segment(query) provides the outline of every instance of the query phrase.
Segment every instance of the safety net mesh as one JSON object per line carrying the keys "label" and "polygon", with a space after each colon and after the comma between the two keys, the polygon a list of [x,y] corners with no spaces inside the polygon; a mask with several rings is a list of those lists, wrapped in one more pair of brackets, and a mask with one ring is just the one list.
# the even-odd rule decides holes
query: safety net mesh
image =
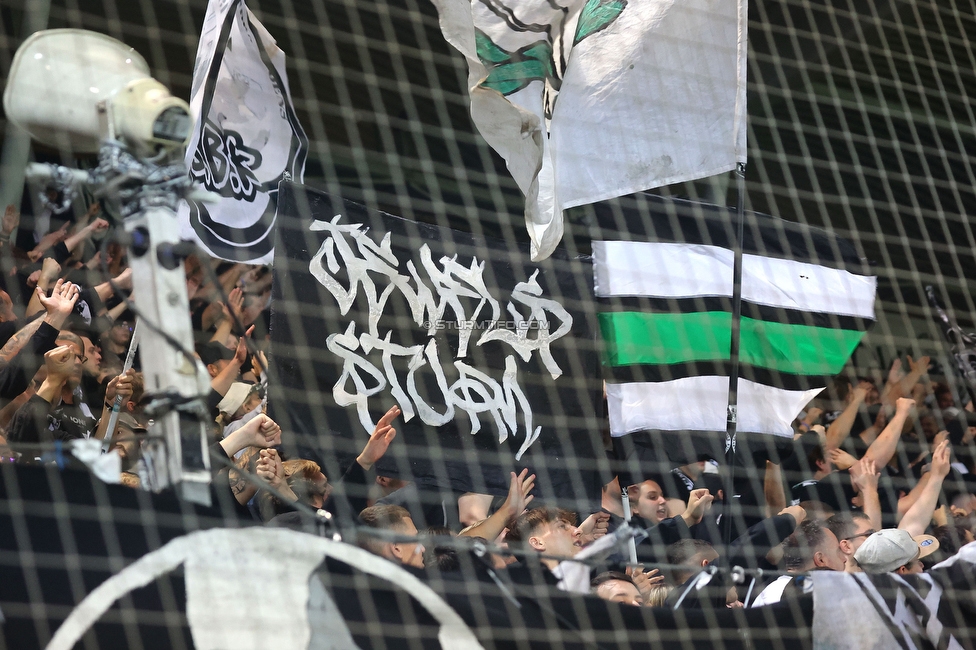
{"label": "safety net mesh", "polygon": [[[0,648],[313,648],[974,647],[976,643],[976,333],[976,242],[970,210],[976,210],[975,3],[838,0],[755,0],[744,7],[745,147],[728,156],[721,173],[670,184],[626,180],[604,200],[567,202],[552,255],[537,255],[545,228],[526,229],[526,208],[547,178],[579,164],[593,179],[632,153],[595,114],[613,93],[645,97],[613,75],[649,50],[612,44],[585,51],[615,59],[590,71],[589,86],[618,82],[580,110],[590,139],[556,143],[556,121],[571,113],[573,56],[544,21],[573,15],[574,53],[609,36],[645,3],[628,0],[524,2],[427,0],[246,0],[210,0],[209,12],[223,12],[215,48],[228,60],[268,34],[285,54],[281,70],[264,58],[275,100],[262,107],[246,67],[225,78],[198,58],[207,0],[0,0],[0,68],[9,90],[17,49],[39,30],[83,29],[113,37],[144,57],[151,75],[185,102],[210,78],[223,95],[209,114],[224,131],[198,131],[193,181],[239,202],[249,183],[272,198],[253,243],[204,201],[188,209],[196,247],[175,250],[188,278],[186,297],[172,293],[180,323],[188,313],[204,396],[196,412],[145,378],[175,344],[174,368],[194,357],[176,322],[155,308],[132,218],[103,180],[80,186],[24,176],[28,162],[99,171],[98,155],[30,140],[5,108],[0,200],[8,209],[0,236],[4,295],[0,300],[0,581]],[[505,128],[551,153],[561,146],[558,165],[538,168],[498,153]],[[463,9],[531,35],[531,46],[473,29],[459,37],[448,19]],[[174,430],[204,487],[182,491],[163,478]],[[284,158],[266,149],[280,126],[263,127],[269,109],[290,126],[291,156],[267,177],[251,170]],[[639,100],[629,117],[634,144],[669,121]],[[533,88],[524,76],[546,86],[520,124],[496,102]],[[702,98],[678,112],[705,111],[704,81],[690,75],[660,87]],[[737,380],[734,441],[727,432],[730,375]],[[722,2],[687,5],[709,19],[729,13]],[[136,330],[142,336],[131,373],[126,358]],[[253,130],[241,140],[228,137],[231,122]],[[236,12],[251,31],[226,33]],[[459,41],[477,49],[478,63],[456,49]],[[705,134],[685,136],[709,156]]]}

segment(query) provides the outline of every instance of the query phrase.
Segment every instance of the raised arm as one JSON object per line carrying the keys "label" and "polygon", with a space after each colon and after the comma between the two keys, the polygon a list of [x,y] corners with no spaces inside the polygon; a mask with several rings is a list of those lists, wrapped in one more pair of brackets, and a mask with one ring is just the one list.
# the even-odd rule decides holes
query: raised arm
{"label": "raised arm", "polygon": [[380,419],[376,425],[370,437],[356,461],[364,470],[369,471],[385,454],[396,435],[396,431],[392,424],[393,420],[400,415],[401,411],[399,407],[394,404]]}
{"label": "raised arm", "polygon": [[248,329],[247,334],[239,339],[237,348],[234,357],[230,359],[222,371],[215,377],[211,380],[211,388],[221,396],[225,396],[230,387],[237,378],[239,374],[247,355],[247,348],[244,339],[252,333],[253,327]]}
{"label": "raised arm", "polygon": [[117,277],[113,278],[112,282],[105,282],[95,286],[94,289],[100,300],[106,302],[115,294],[115,286],[123,290],[127,290],[131,291],[132,287],[132,272],[131,268],[125,268]]}
{"label": "raised arm", "polygon": [[0,223],[0,245],[6,247],[9,243],[10,238],[14,230],[19,225],[21,216],[17,207],[11,204],[6,207],[4,214]]}
{"label": "raised arm", "polygon": [[[276,449],[265,449],[260,451],[259,458],[255,468],[255,473],[261,478],[268,482],[272,488],[278,492],[284,500],[292,503],[298,501],[298,497],[287,482],[282,463]],[[256,491],[256,487],[249,483],[254,489],[234,493],[239,503],[245,504]]]}
{"label": "raised arm", "polygon": [[[64,241],[65,246],[69,252],[73,252],[75,248],[93,234],[99,232],[103,231],[109,228],[109,222],[102,218],[96,218],[94,221],[80,229],[74,234],[66,238]],[[98,210],[94,208],[99,204],[93,203],[93,209],[88,212],[92,215],[96,214]]]}
{"label": "raised arm", "polygon": [[74,362],[75,353],[70,346],[64,345],[51,350],[44,355],[48,375],[38,388],[36,394],[27,401],[14,415],[7,433],[9,442],[37,443],[49,440],[51,433],[48,427],[48,414],[51,407],[59,397],[65,383],[70,375]]}
{"label": "raised arm", "polygon": [[766,505],[766,516],[769,517],[774,513],[779,512],[786,507],[786,498],[780,466],[767,460],[764,481],[764,494]]}
{"label": "raised arm", "polygon": [[879,531],[882,527],[882,516],[878,488],[880,472],[872,460],[865,458],[853,465],[850,472],[854,486],[862,498],[862,512],[869,517],[874,529]]}
{"label": "raised arm", "polygon": [[898,398],[895,407],[895,413],[881,433],[870,446],[864,456],[874,462],[877,467],[882,467],[886,466],[894,454],[905,423],[915,405],[914,399],[906,398]]}
{"label": "raised arm", "polygon": [[[45,296],[38,290],[35,294],[41,307],[47,311],[45,317],[35,319],[16,332],[0,349],[0,364],[7,364],[15,357],[34,336],[39,329],[42,323],[47,323],[55,330],[59,330],[73,310],[78,297],[78,289],[76,285],[58,280],[50,297]],[[40,354],[48,350],[39,350]]]}
{"label": "raised arm", "polygon": [[232,331],[234,324],[234,314],[239,322],[240,320],[244,301],[243,292],[240,288],[235,288],[229,293],[227,304],[222,306],[222,318],[219,323],[214,334],[210,340],[219,342],[223,345]]}
{"label": "raised arm", "polygon": [[281,427],[265,414],[260,414],[241,427],[231,433],[218,443],[229,458],[233,458],[235,454],[245,448],[251,446],[262,448],[269,448],[281,444]]}
{"label": "raised arm", "polygon": [[28,257],[33,263],[42,258],[44,253],[53,246],[63,241],[67,235],[70,223],[65,223],[62,227],[43,236],[35,248],[28,253]]}
{"label": "raised arm", "polygon": [[528,469],[524,469],[518,476],[513,471],[510,475],[510,488],[506,500],[498,510],[483,521],[468,528],[462,532],[459,536],[480,537],[492,543],[498,537],[511,521],[518,517],[534,497],[529,494],[534,487],[535,475],[528,475]]}
{"label": "raised arm", "polygon": [[94,435],[96,439],[104,440],[108,433],[110,439],[114,438],[118,425],[118,420],[112,432],[107,431],[109,422],[116,397],[122,397],[122,404],[126,403],[133,393],[132,383],[136,371],[130,368],[126,373],[118,375],[111,380],[106,388],[105,399],[99,423]]}
{"label": "raised arm", "polygon": [[61,272],[61,266],[57,261],[50,257],[43,260],[35,291],[31,298],[25,311],[25,316],[29,317],[45,309],[41,298],[45,296],[48,289],[53,285],[57,286],[58,277]]}
{"label": "raised arm", "polygon": [[945,478],[948,474],[950,469],[950,448],[948,440],[943,440],[934,452],[928,481],[921,491],[916,501],[905,514],[897,528],[908,531],[912,536],[922,535],[931,522]]}
{"label": "raised arm", "polygon": [[863,403],[868,392],[863,388],[855,387],[852,393],[853,396],[851,401],[829,427],[826,432],[826,446],[827,450],[839,448],[848,436],[858,413],[859,408]]}
{"label": "raised arm", "polygon": [[918,361],[914,361],[911,356],[907,356],[910,371],[901,379],[897,387],[899,393],[899,397],[912,395],[914,388],[919,381],[927,372],[931,362],[930,357],[926,356],[920,357]]}
{"label": "raised arm", "polygon": [[691,491],[685,511],[680,516],[689,527],[693,526],[701,522],[705,512],[712,502],[714,498],[706,488],[696,489]]}

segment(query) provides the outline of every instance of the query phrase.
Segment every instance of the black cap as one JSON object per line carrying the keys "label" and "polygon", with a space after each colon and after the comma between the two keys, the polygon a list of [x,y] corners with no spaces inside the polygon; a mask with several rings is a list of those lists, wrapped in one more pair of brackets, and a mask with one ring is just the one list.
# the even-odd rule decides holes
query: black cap
{"label": "black cap", "polygon": [[123,426],[137,433],[143,433],[148,430],[145,424],[139,421],[136,417],[129,413],[125,412],[120,412],[118,422],[120,426]]}
{"label": "black cap", "polygon": [[836,512],[850,511],[852,507],[851,501],[857,493],[851,482],[850,474],[846,471],[837,471],[829,474],[821,479],[816,486],[817,500],[829,506]]}
{"label": "black cap", "polygon": [[976,477],[971,474],[961,474],[953,467],[945,480],[942,488],[947,502],[950,504],[959,496],[963,494],[976,494]]}
{"label": "black cap", "polygon": [[230,349],[216,341],[211,341],[197,346],[196,350],[205,365],[209,365],[215,363],[220,360],[229,360],[235,357],[235,351]]}

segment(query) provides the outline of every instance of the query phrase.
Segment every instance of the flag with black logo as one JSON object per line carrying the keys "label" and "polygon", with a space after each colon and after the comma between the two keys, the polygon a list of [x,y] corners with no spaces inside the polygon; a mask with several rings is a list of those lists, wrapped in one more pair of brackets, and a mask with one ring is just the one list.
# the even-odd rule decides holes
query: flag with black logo
{"label": "flag with black logo", "polygon": [[179,209],[181,237],[195,241],[216,258],[263,265],[272,262],[278,186],[281,180],[303,180],[308,141],[292,106],[285,67],[285,56],[272,37],[241,0],[210,0],[200,39],[192,82],[190,106],[197,121],[184,159],[192,179],[203,188],[222,197],[216,202],[183,201]]}

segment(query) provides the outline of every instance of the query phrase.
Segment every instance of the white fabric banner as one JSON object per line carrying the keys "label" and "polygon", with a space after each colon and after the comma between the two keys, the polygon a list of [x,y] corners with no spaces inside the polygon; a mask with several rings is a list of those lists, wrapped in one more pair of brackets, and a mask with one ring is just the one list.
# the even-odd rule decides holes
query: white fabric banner
{"label": "white fabric banner", "polygon": [[179,212],[182,238],[193,239],[215,257],[235,261],[269,265],[273,259],[278,183],[284,179],[302,183],[308,142],[293,109],[285,68],[285,56],[272,37],[247,8],[243,0],[210,0],[202,29],[192,81],[190,104],[196,124],[184,159],[192,179],[222,198],[216,203],[181,202]]}
{"label": "white fabric banner", "polygon": [[501,155],[526,198],[525,218],[532,243],[532,260],[547,258],[563,238],[562,209],[665,185],[727,172],[746,157],[746,0],[641,0],[435,0],[444,37],[468,58],[472,117],[484,138]]}
{"label": "white fabric banner", "polygon": [[[729,376],[700,376],[655,383],[639,382],[606,385],[611,435],[617,437],[644,430],[679,431],[724,431],[726,425],[729,383]],[[792,437],[791,422],[807,403],[824,389],[818,388],[803,391],[782,389],[753,382],[740,377],[738,384],[738,431]]]}
{"label": "white fabric banner", "polygon": [[[733,290],[733,251],[721,247],[696,244],[623,241],[593,241],[595,292],[598,297],[655,297],[664,298],[731,297]],[[876,276],[857,275],[848,271],[805,262],[743,254],[742,299],[759,305],[875,319]]]}

